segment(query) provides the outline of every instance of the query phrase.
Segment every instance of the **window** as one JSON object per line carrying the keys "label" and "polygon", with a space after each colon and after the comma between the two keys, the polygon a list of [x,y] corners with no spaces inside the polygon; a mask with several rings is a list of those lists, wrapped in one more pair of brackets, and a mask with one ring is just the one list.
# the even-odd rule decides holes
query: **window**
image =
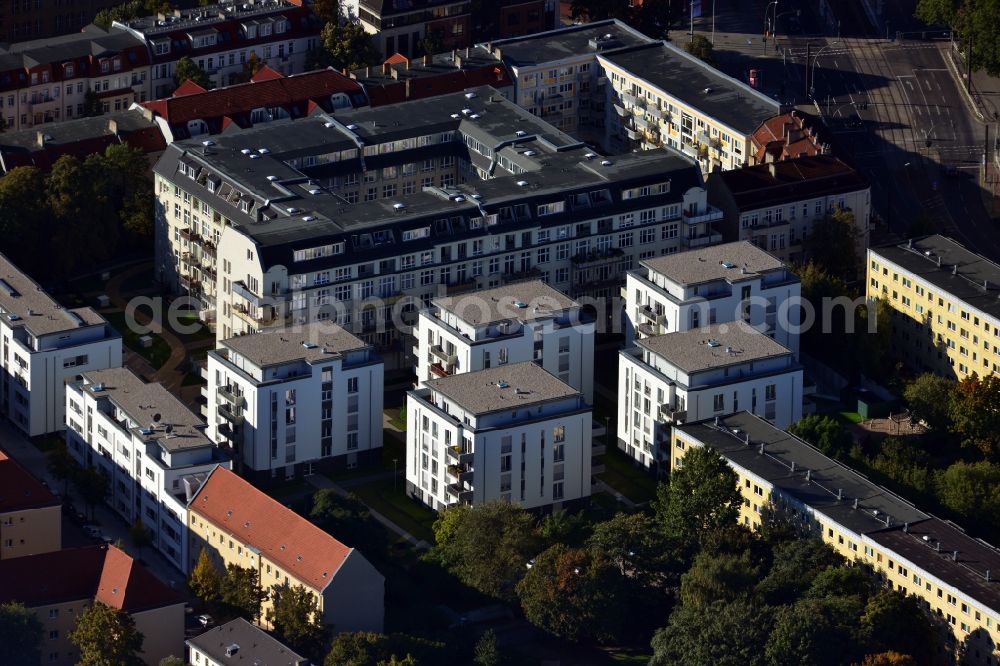
{"label": "window", "polygon": [[713,398],[713,407],[714,411],[719,412],[724,410],[724,394],[716,394]]}

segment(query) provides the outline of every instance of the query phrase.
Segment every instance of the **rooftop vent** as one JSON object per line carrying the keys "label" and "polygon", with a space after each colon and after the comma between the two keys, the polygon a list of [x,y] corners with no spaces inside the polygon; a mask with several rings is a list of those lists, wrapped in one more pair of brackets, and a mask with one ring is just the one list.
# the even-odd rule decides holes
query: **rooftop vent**
{"label": "rooftop vent", "polygon": [[703,91],[704,94],[711,94],[713,91],[714,90],[710,87],[706,87]]}
{"label": "rooftop vent", "polygon": [[315,343],[307,340],[302,342],[302,346],[307,349],[314,349],[318,347],[319,346]]}
{"label": "rooftop vent", "polygon": [[469,116],[471,120],[472,119],[478,119],[480,116],[480,114],[476,113],[474,113]]}
{"label": "rooftop vent", "polygon": [[252,151],[248,148],[245,148],[240,150],[240,152],[245,155],[249,155]]}
{"label": "rooftop vent", "polygon": [[239,645],[234,643],[226,647],[225,653],[227,657],[231,657],[235,655],[239,650]]}
{"label": "rooftop vent", "polygon": [[533,150],[526,150],[523,154],[526,156],[531,157],[536,156],[537,152]]}
{"label": "rooftop vent", "polygon": [[451,114],[451,116],[452,119],[456,119],[460,118],[460,114],[456,113]]}
{"label": "rooftop vent", "polygon": [[528,182],[524,180],[518,180],[516,184],[520,187],[526,187],[528,184]]}
{"label": "rooftop vent", "polygon": [[594,152],[589,152],[584,155],[587,160],[591,160],[597,156]]}
{"label": "rooftop vent", "polygon": [[469,92],[465,93],[465,98],[468,99],[472,99],[477,97],[477,94],[474,92]]}
{"label": "rooftop vent", "polygon": [[497,382],[497,387],[501,389],[505,389],[509,388],[509,384],[506,382],[501,380]]}
{"label": "rooftop vent", "polygon": [[331,128],[335,127],[335,123],[329,121],[324,123],[324,127],[327,128]]}
{"label": "rooftop vent", "polygon": [[524,309],[528,307],[528,304],[520,301],[514,301],[514,306],[519,309]]}
{"label": "rooftop vent", "polygon": [[526,134],[527,133],[523,130],[517,130],[515,133],[516,136],[521,137],[525,136]]}
{"label": "rooftop vent", "polygon": [[278,177],[273,175],[270,175],[266,177],[268,181],[273,182],[278,180]]}
{"label": "rooftop vent", "polygon": [[706,344],[710,347],[712,348],[716,348],[721,346],[721,343],[717,340],[713,339],[709,339]]}
{"label": "rooftop vent", "polygon": [[204,147],[210,147],[215,145],[215,142],[212,140],[205,140],[201,142]]}
{"label": "rooftop vent", "polygon": [[307,191],[312,195],[318,195],[322,194],[322,190],[318,188],[311,188]]}
{"label": "rooftop vent", "polygon": [[249,159],[259,159],[261,156],[258,154],[251,153],[249,157],[251,158]]}
{"label": "rooftop vent", "polygon": [[472,110],[468,108],[463,108],[461,111],[462,114],[467,116],[471,114],[472,112]]}
{"label": "rooftop vent", "polygon": [[731,262],[727,261],[723,261],[721,262],[720,262],[723,267],[727,269],[731,269],[735,267],[735,264]]}
{"label": "rooftop vent", "polygon": [[601,165],[604,166],[611,166],[612,164],[613,163],[609,160],[605,160],[607,159],[601,161]]}
{"label": "rooftop vent", "polygon": [[396,203],[394,204],[393,205],[393,209],[396,211],[401,211],[405,209],[406,208],[405,204],[401,203]]}
{"label": "rooftop vent", "polygon": [[289,207],[288,209],[288,213],[290,214],[294,214],[299,213],[301,209],[294,207]]}
{"label": "rooftop vent", "polygon": [[315,216],[311,215],[307,215],[302,218],[304,222],[310,222],[315,220]]}
{"label": "rooftop vent", "polygon": [[263,147],[259,148],[258,148],[257,152],[262,155],[265,155],[270,153],[269,149]]}
{"label": "rooftop vent", "polygon": [[358,127],[357,125],[352,123],[352,124],[345,125],[347,129],[353,131],[357,129]]}

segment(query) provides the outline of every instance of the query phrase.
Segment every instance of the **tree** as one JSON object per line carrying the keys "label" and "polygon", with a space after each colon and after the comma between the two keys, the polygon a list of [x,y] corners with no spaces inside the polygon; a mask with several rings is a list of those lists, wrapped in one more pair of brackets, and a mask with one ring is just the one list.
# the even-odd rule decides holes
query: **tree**
{"label": "tree", "polygon": [[951,415],[955,430],[962,438],[962,445],[978,449],[988,457],[995,457],[1000,450],[1000,376],[991,374],[980,378],[978,374],[974,373],[959,381],[953,395]]}
{"label": "tree", "polygon": [[934,664],[933,656],[938,652],[937,638],[940,634],[930,621],[918,598],[891,590],[882,590],[870,598],[860,618],[860,633],[870,652],[901,652],[914,655],[923,664]]}
{"label": "tree", "polygon": [[943,505],[960,516],[963,522],[992,527],[1000,525],[1000,465],[985,461],[973,463],[958,461],[950,466],[938,475],[937,480],[938,497]]}
{"label": "tree", "polygon": [[207,549],[202,549],[200,553],[196,564],[189,577],[188,585],[194,595],[208,604],[213,604],[221,600],[223,580],[223,575],[217,568]]}
{"label": "tree", "polygon": [[413,655],[409,654],[402,658],[401,658],[394,654],[393,654],[387,659],[378,661],[376,666],[419,666],[419,662]]}
{"label": "tree", "polygon": [[691,447],[682,459],[682,466],[672,473],[669,485],[660,484],[657,489],[657,498],[654,503],[656,514],[666,534],[682,544],[697,544],[710,531],[728,526],[736,522],[742,498],[738,488],[736,475],[726,462],[711,447]]}
{"label": "tree", "polygon": [[790,605],[780,607],[777,611],[773,629],[765,647],[765,655],[771,663],[787,666],[839,666],[850,663],[861,656],[851,627],[857,620],[857,616],[844,616],[842,605],[835,599],[811,599],[807,598]]}
{"label": "tree", "polygon": [[875,592],[875,585],[873,580],[861,567],[829,566],[826,569],[816,574],[805,593],[806,597],[819,599],[836,596],[851,596],[866,600]]}
{"label": "tree", "polygon": [[703,607],[680,605],[672,613],[666,626],[655,633],[651,643],[653,654],[648,666],[673,666],[679,664],[725,666],[765,666],[764,647],[770,630],[772,610],[749,599],[741,598],[728,603],[719,601]]}
{"label": "tree", "polygon": [[680,593],[681,603],[687,606],[705,608],[718,601],[729,603],[750,593],[759,579],[762,573],[758,562],[753,561],[750,552],[737,553],[714,554],[702,552],[696,556],[690,569],[681,576]]}
{"label": "tree", "polygon": [[914,417],[927,423],[929,427],[936,431],[945,432],[951,427],[951,417],[950,408],[952,397],[956,387],[956,382],[930,373],[924,373],[907,384],[903,392],[904,397]]}
{"label": "tree", "polygon": [[129,535],[132,545],[137,548],[140,561],[142,558],[142,552],[144,548],[152,544],[153,540],[151,531],[143,522],[141,518],[138,518],[130,529]]}
{"label": "tree", "polygon": [[327,632],[322,622],[322,615],[316,597],[301,585],[279,587],[274,589],[272,608],[268,610],[267,616],[279,638],[296,651],[318,662]]}
{"label": "tree", "polygon": [[84,106],[83,113],[85,117],[95,117],[103,114],[103,102],[99,95],[94,91],[90,89],[85,91],[84,100]]}
{"label": "tree", "polygon": [[444,45],[442,37],[442,31],[439,29],[431,29],[426,32],[424,37],[419,41],[419,50],[422,55],[433,55],[444,51]]}
{"label": "tree", "polygon": [[461,505],[447,508],[440,513],[433,526],[436,543],[432,556],[467,585],[489,596],[509,600],[515,599],[514,586],[526,570],[525,565],[537,551],[539,540],[535,533],[532,515],[507,502],[494,501],[472,507]]}
{"label": "tree", "polygon": [[75,477],[76,488],[89,511],[90,516],[93,520],[93,510],[96,505],[103,502],[109,491],[110,484],[107,475],[102,471],[92,466],[81,470]]}
{"label": "tree", "polygon": [[341,25],[335,22],[326,23],[322,31],[321,40],[330,58],[330,64],[338,70],[343,69],[353,70],[379,64],[383,57],[375,46],[372,36],[358,23],[348,23]]}
{"label": "tree", "polygon": [[845,209],[837,209],[814,222],[811,232],[803,240],[803,251],[808,260],[817,264],[830,274],[847,281],[857,278],[858,265],[857,242],[859,235],[856,225],[853,212]]}
{"label": "tree", "polygon": [[696,35],[684,47],[687,52],[692,55],[710,65],[715,65],[714,47],[710,41],[705,37],[701,35]]}
{"label": "tree", "polygon": [[584,19],[588,22],[617,18],[624,20],[629,18],[631,12],[628,0],[571,0],[571,17],[575,20]]}
{"label": "tree", "polygon": [[10,259],[18,264],[20,268],[33,275],[37,275],[38,269],[51,260],[37,249],[48,246],[45,241],[48,234],[50,217],[44,206],[44,197],[38,195],[44,191],[44,177],[40,170],[32,167],[16,167],[7,172],[0,180],[0,237],[20,240],[17,244],[9,244],[5,249]]}
{"label": "tree", "polygon": [[175,86],[179,87],[183,83],[189,80],[206,90],[212,87],[210,79],[206,72],[187,56],[182,56],[177,62],[175,66],[174,79]]}
{"label": "tree", "polygon": [[825,454],[831,457],[843,457],[849,452],[853,442],[853,436],[834,417],[815,414],[809,414],[790,426],[788,430],[802,439],[812,444]]}
{"label": "tree", "polygon": [[68,451],[65,440],[60,440],[56,447],[48,453],[47,467],[52,476],[63,483],[63,496],[67,495],[69,479],[72,479],[78,468],[77,464]]}
{"label": "tree", "polygon": [[386,642],[386,637],[380,634],[372,632],[344,632],[336,636],[324,661],[324,666],[374,666]]}
{"label": "tree", "polygon": [[660,530],[654,518],[644,513],[625,514],[620,512],[608,520],[594,525],[592,534],[587,541],[587,547],[600,553],[619,569],[621,575],[654,587],[664,587],[678,565],[674,554],[675,548]]}
{"label": "tree", "polygon": [[261,606],[268,596],[267,591],[260,585],[258,571],[248,567],[244,568],[234,564],[228,564],[226,568],[226,576],[222,585],[221,600],[232,611],[252,621],[256,621],[261,616]]}
{"label": "tree", "polygon": [[371,528],[370,513],[367,506],[352,493],[342,497],[331,489],[321,489],[315,493],[309,518],[324,530],[332,534],[336,534],[343,541],[351,544],[362,551],[379,547],[381,544],[376,542]]}
{"label": "tree", "polygon": [[919,0],[916,9],[915,16],[929,25],[945,25],[949,26],[954,25],[960,8],[965,0]]}
{"label": "tree", "polygon": [[170,655],[160,660],[158,666],[187,666],[185,660],[179,657],[172,655]]}
{"label": "tree", "polygon": [[41,645],[43,637],[43,625],[34,611],[17,602],[0,603],[0,664],[27,664],[34,665],[41,663]]}
{"label": "tree", "polygon": [[565,543],[569,545],[578,545],[584,541],[590,528],[587,518],[583,513],[570,513],[566,511],[555,511],[544,516],[539,520],[537,530],[539,535],[547,545],[553,545],[557,543]]}
{"label": "tree", "polygon": [[473,663],[477,666],[500,666],[503,660],[500,650],[496,634],[493,629],[489,629],[481,635],[475,646]]}
{"label": "tree", "polygon": [[909,655],[891,651],[882,653],[866,655],[861,663],[861,666],[918,666],[916,661]]}
{"label": "tree", "polygon": [[844,565],[844,559],[828,545],[818,539],[796,539],[774,547],[773,562],[770,570],[758,585],[758,591],[767,602],[773,605],[791,603],[801,596],[812,584],[817,576],[829,567],[835,567]]}
{"label": "tree", "polygon": [[70,635],[70,641],[79,651],[78,666],[141,666],[144,662],[139,655],[143,650],[144,636],[135,629],[134,621],[128,613],[115,609],[100,602],[96,602],[78,616],[75,629]]}
{"label": "tree", "polygon": [[319,19],[325,23],[334,23],[340,21],[341,12],[339,0],[313,0],[312,7],[312,11]]}
{"label": "tree", "polygon": [[598,554],[557,544],[542,552],[517,586],[517,591],[525,616],[530,622],[556,636],[572,641],[591,638],[605,643],[617,639],[626,609],[621,589],[621,577],[616,568]]}

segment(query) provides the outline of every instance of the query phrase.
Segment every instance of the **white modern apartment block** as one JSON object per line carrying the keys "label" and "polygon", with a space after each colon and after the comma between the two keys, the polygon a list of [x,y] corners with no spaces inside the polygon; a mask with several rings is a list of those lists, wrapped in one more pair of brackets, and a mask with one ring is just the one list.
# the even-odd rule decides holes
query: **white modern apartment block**
{"label": "white modern apartment block", "polygon": [[585,315],[581,305],[538,279],[485,290],[435,299],[431,308],[421,311],[415,329],[418,382],[422,385],[432,379],[526,361],[535,361],[562,381],[583,393],[588,402],[592,402],[595,324],[592,317]]}
{"label": "white modern apartment block", "polygon": [[152,535],[152,546],[180,571],[185,572],[188,561],[187,504],[210,471],[220,464],[228,468],[231,462],[205,433],[205,424],[161,384],[145,382],[125,367],[83,373],[80,380],[68,384],[66,391],[67,428],[66,436],[69,453],[82,465],[103,470],[110,482],[107,503],[127,522],[132,524],[141,519]]}
{"label": "white modern apartment block", "polygon": [[687,252],[640,261],[640,268],[629,272],[626,281],[627,306],[626,338],[629,345],[634,339],[694,329],[717,323],[745,321],[791,350],[797,359],[799,348],[799,312],[800,280],[782,261],[746,241],[740,241],[691,250]]}
{"label": "white modern apartment block", "polygon": [[423,388],[408,392],[406,469],[407,493],[436,510],[458,503],[477,504],[492,500],[511,501],[526,509],[551,506],[555,508],[591,495],[591,448],[592,426],[591,409],[581,393],[530,361],[431,380]]}
{"label": "white modern apartment block", "polygon": [[618,447],[648,468],[667,461],[671,424],[696,421],[746,410],[766,418],[781,429],[801,418],[803,397],[803,372],[792,351],[743,322],[729,322],[640,339],[636,346],[619,352]]}
{"label": "white modern apartment block", "polygon": [[74,377],[82,371],[118,367],[122,365],[122,343],[120,335],[102,316],[90,307],[70,309],[63,308],[38,285],[4,256],[0,254],[0,361],[3,371],[0,381],[0,412],[28,437],[62,430],[65,426],[65,381]]}
{"label": "white modern apartment block", "polygon": [[382,443],[384,365],[373,348],[342,328],[326,321],[229,339],[208,354],[205,394],[209,435],[232,449],[237,468],[247,477],[263,479],[292,476],[326,467],[351,468],[380,455]]}

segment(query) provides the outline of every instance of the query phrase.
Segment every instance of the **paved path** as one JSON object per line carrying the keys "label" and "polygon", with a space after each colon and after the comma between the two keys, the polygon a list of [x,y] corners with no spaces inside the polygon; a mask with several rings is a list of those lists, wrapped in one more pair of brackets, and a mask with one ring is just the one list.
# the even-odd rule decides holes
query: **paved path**
{"label": "paved path", "polygon": [[[347,487],[364,484],[372,480],[377,480],[384,478],[387,473],[391,479],[392,472],[385,472],[369,476],[338,483],[321,474],[314,474],[306,477],[307,481],[317,489],[332,489],[337,495],[345,497],[348,493]],[[404,539],[413,546],[421,550],[427,550],[431,548],[431,544],[414,536],[380,513],[368,506],[371,516],[391,531]]]}

